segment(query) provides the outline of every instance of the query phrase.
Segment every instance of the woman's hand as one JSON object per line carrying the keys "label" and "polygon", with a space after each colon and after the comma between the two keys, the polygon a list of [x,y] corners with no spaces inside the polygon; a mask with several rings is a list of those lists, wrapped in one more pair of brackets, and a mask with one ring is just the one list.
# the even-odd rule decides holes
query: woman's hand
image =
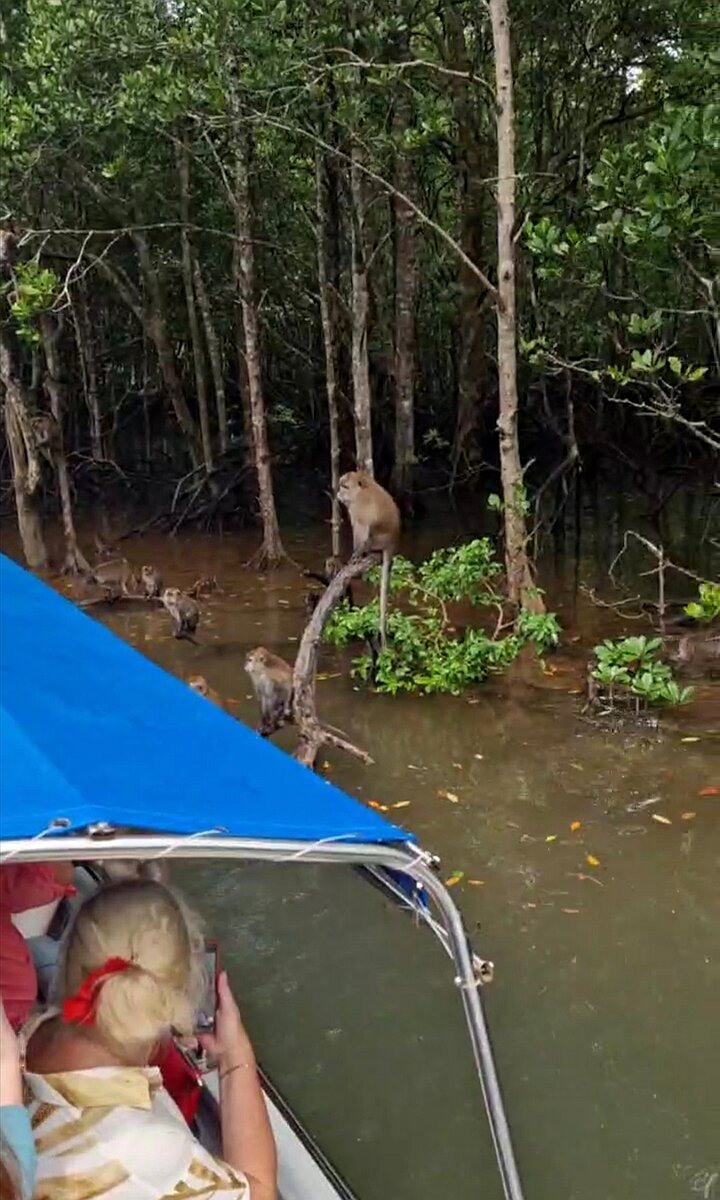
{"label": "woman's hand", "polygon": [[254,1066],[255,1060],[253,1048],[249,1037],[244,1027],[239,1010],[231,991],[226,972],[222,971],[218,976],[217,995],[218,1004],[216,1014],[215,1033],[198,1035],[200,1043],[212,1058],[216,1060],[222,1072],[240,1065]]}
{"label": "woman's hand", "polygon": [[17,1037],[7,1017],[2,999],[0,997],[0,1093],[2,1097],[2,1103],[8,1105],[22,1105],[22,1095],[21,1054]]}

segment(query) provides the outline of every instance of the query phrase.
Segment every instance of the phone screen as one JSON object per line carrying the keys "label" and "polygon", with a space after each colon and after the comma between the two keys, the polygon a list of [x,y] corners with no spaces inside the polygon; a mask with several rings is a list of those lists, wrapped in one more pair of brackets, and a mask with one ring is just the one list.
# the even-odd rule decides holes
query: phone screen
{"label": "phone screen", "polygon": [[197,1017],[196,1028],[197,1032],[214,1032],[217,1002],[218,953],[216,943],[207,942],[205,947],[204,958],[204,991]]}

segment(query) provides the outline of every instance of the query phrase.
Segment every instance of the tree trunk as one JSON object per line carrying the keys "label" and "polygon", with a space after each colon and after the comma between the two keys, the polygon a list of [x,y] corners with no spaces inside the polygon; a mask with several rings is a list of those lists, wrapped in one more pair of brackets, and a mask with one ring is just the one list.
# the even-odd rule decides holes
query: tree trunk
{"label": "tree trunk", "polygon": [[354,415],[357,467],[374,477],[372,439],[372,421],[368,344],[369,288],[365,239],[366,194],[366,182],[360,164],[360,149],[355,145],[352,151],[351,172],[352,220],[352,366],[354,405]]}
{"label": "tree trunk", "polygon": [[[411,209],[396,195],[393,199],[395,227],[395,454],[393,481],[396,499],[406,498],[412,493],[415,458],[414,410],[415,354],[415,316],[418,280],[417,249],[417,222]],[[395,187],[414,201],[416,191],[414,162],[402,142],[411,124],[412,114],[410,95],[403,87],[397,101],[394,123],[396,142]]]}
{"label": "tree trunk", "polygon": [[15,340],[2,314],[0,321],[0,378],[4,392],[4,412],[6,436],[11,458],[18,527],[25,559],[31,570],[44,570],[49,563],[44,538],[38,495],[38,486],[40,482],[40,468],[30,423],[28,401],[17,368]]}
{"label": "tree trunk", "polygon": [[203,455],[206,471],[209,475],[213,470],[213,455],[208,408],[205,362],[193,286],[193,258],[188,227],[190,218],[190,169],[189,150],[186,135],[177,149],[177,161],[180,186],[181,252],[181,266],[193,355],[194,373]]}
{"label": "tree trunk", "polygon": [[324,344],[329,428],[332,506],[331,511],[331,537],[332,553],[339,561],[341,552],[341,518],[340,503],[337,497],[340,474],[340,444],[338,398],[338,352],[337,297],[339,286],[339,210],[336,167],[326,159],[319,145],[315,155],[316,178],[317,254],[321,320]]}
{"label": "tree trunk", "polygon": [[512,605],[537,613],[545,611],[542,599],[534,584],[527,550],[526,505],[518,435],[514,225],[515,221],[515,142],[510,34],[507,0],[490,0],[490,7],[496,67],[497,157],[498,311],[497,355],[498,361],[499,405],[498,427],[504,511],[505,552],[508,593]]}
{"label": "tree trunk", "polygon": [[92,326],[89,316],[84,284],[81,283],[74,292],[72,299],[72,306],[79,363],[81,368],[86,404],[88,411],[91,451],[92,458],[96,461],[103,460],[102,425],[99,396],[97,361]]}
{"label": "tree trunk", "polygon": [[259,503],[263,528],[263,543],[253,562],[262,567],[277,567],[286,556],[281,540],[275,505],[267,430],[266,411],[262,383],[260,340],[256,301],[254,248],[252,238],[252,213],[249,180],[250,140],[247,131],[237,124],[236,128],[235,199],[238,242],[238,261],[250,411],[258,486]]}
{"label": "tree trunk", "polygon": [[[485,341],[487,294],[477,275],[462,261],[458,270],[459,310],[457,369],[457,416],[452,458],[455,469],[477,430],[487,384]],[[485,189],[483,175],[483,148],[477,108],[476,90],[467,79],[454,78],[452,83],[457,134],[457,151],[456,155],[460,246],[471,261],[480,265],[484,255],[484,223]],[[467,49],[462,13],[451,5],[447,15],[449,55],[453,68],[469,75],[472,66]]]}
{"label": "tree trunk", "polygon": [[138,254],[142,274],[148,294],[148,304],[143,319],[146,330],[156,349],[162,378],[179,425],[186,437],[190,456],[193,467],[198,467],[201,462],[201,452],[196,425],[186,401],[165,316],[164,294],[158,270],[153,263],[149,247],[144,234],[134,230],[132,235]]}
{"label": "tree trunk", "polygon": [[212,308],[207,293],[199,260],[196,254],[193,254],[193,279],[196,293],[203,320],[215,391],[219,444],[221,455],[227,451],[229,439],[228,430],[225,383],[220,345],[213,317]]}
{"label": "tree trunk", "polygon": [[65,547],[64,570],[70,573],[89,572],[89,564],[79,547],[75,528],[69,479],[63,439],[63,422],[65,403],[65,391],[59,347],[62,325],[58,318],[46,311],[40,317],[39,323],[47,369],[44,383],[50,402],[51,412],[57,427],[57,443],[51,449],[51,458],[58,482]]}

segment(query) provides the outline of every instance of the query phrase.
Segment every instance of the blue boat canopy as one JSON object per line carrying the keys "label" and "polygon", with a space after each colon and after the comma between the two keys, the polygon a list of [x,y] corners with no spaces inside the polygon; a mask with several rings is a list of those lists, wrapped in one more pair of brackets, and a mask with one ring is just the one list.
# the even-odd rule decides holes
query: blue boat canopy
{"label": "blue boat canopy", "polygon": [[337,789],[162,670],[4,555],[0,555],[0,838],[32,838],[48,831],[79,832],[97,821],[160,833],[194,834],[217,830],[238,837],[379,843],[412,841],[411,835]]}

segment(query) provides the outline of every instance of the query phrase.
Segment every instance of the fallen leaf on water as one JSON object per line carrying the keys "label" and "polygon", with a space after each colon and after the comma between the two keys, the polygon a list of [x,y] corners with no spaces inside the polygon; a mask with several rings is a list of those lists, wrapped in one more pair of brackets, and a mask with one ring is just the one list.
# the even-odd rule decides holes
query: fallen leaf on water
{"label": "fallen leaf on water", "polygon": [[316,679],[321,681],[325,681],[333,679],[340,678],[340,672],[333,673],[329,673],[319,673],[316,675]]}
{"label": "fallen leaf on water", "polygon": [[579,914],[581,910],[574,908],[562,908],[561,911],[566,914],[572,915]]}
{"label": "fallen leaf on water", "polygon": [[474,879],[468,879],[467,882],[470,886],[482,886],[486,883],[484,880]]}
{"label": "fallen leaf on water", "polygon": [[436,794],[441,798],[446,799],[453,803],[459,803],[459,798],[455,793],[442,789]]}
{"label": "fallen leaf on water", "polygon": [[591,854],[586,854],[586,862],[592,867],[600,867],[600,860]]}
{"label": "fallen leaf on water", "polygon": [[554,835],[549,835],[545,837],[545,841],[546,843],[553,842],[557,839],[557,835],[552,834]]}
{"label": "fallen leaf on water", "polygon": [[688,811],[690,812],[685,812],[681,814],[681,820],[688,821],[694,819],[696,816],[696,812]]}
{"label": "fallen leaf on water", "polygon": [[251,700],[253,699],[253,695],[251,694],[245,694],[245,699],[247,700]]}
{"label": "fallen leaf on water", "polygon": [[479,760],[483,760],[483,755],[480,753],[475,753],[474,755],[475,759]]}
{"label": "fallen leaf on water", "polygon": [[680,739],[682,743],[692,743],[699,742],[701,739],[697,736],[687,736]]}
{"label": "fallen leaf on water", "polygon": [[591,882],[596,885],[602,887],[606,886],[598,878],[594,876],[590,876],[580,872],[581,873],[575,873],[575,877],[580,881],[584,881]]}
{"label": "fallen leaf on water", "polygon": [[322,769],[326,771],[332,771],[332,764],[326,760],[322,764]]}
{"label": "fallen leaf on water", "polygon": [[[583,689],[579,688],[568,689],[567,694],[574,695],[578,695],[582,694],[582,690]],[[563,911],[569,911],[568,909]]]}
{"label": "fallen leaf on water", "polygon": [[480,703],[479,698],[471,698],[466,701],[470,705],[476,705]]}
{"label": "fallen leaf on water", "polygon": [[570,825],[570,831],[575,832],[581,828],[581,822],[575,819]]}
{"label": "fallen leaf on water", "polygon": [[707,786],[703,788],[698,792],[699,796],[703,797],[720,795],[720,788],[716,786]]}
{"label": "fallen leaf on water", "polygon": [[460,882],[464,877],[464,871],[455,871],[449,878],[445,880],[445,884],[448,888],[454,886]]}
{"label": "fallen leaf on water", "polygon": [[659,823],[666,825],[671,825],[672,823],[671,819],[661,814],[657,813],[651,814],[653,820]]}
{"label": "fallen leaf on water", "polygon": [[411,802],[407,800],[402,800],[404,801],[397,802],[392,805],[392,808],[397,809],[403,808],[409,806]]}
{"label": "fallen leaf on water", "polygon": [[523,908],[528,909],[535,909],[538,905],[534,902],[525,902],[522,906]]}
{"label": "fallen leaf on water", "polygon": [[464,769],[462,764],[458,762],[453,762],[453,767],[458,768],[456,769],[463,770]]}
{"label": "fallen leaf on water", "polygon": [[368,800],[367,802],[368,806],[378,811],[384,812],[388,812],[388,806],[382,804],[376,801]]}

